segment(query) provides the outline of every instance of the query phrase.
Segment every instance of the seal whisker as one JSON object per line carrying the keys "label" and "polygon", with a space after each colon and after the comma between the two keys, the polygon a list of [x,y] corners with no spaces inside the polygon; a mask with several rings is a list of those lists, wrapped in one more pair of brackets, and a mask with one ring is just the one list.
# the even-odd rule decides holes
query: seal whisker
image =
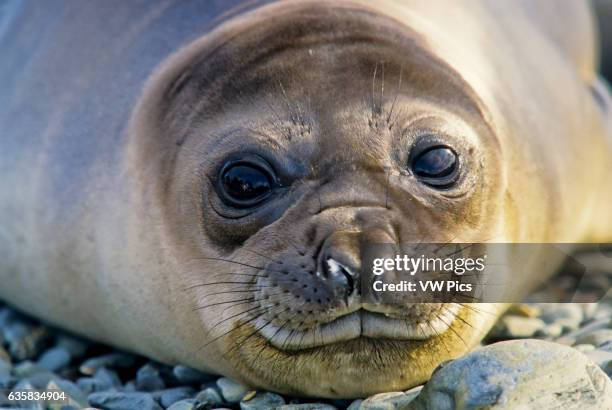
{"label": "seal whisker", "polygon": [[219,302],[217,302],[194,308],[193,311],[195,311],[207,308],[214,306],[221,305],[229,303],[233,303],[247,301],[253,301],[258,300],[254,297],[250,297],[252,298],[246,298],[234,300]]}
{"label": "seal whisker", "polygon": [[[302,343],[305,337],[306,333],[307,332],[302,332],[302,334],[300,340],[299,339],[298,345],[302,345]],[[301,321],[298,325],[298,327],[302,327],[300,326],[304,325],[304,321]]]}
{"label": "seal whisker", "polygon": [[[260,356],[265,350],[267,346],[267,342],[263,342],[262,345],[254,359],[250,362],[257,365],[258,361],[258,360]],[[272,337],[275,337],[280,331],[284,329],[284,327],[290,320],[291,319],[287,319],[276,331],[273,335]]]}
{"label": "seal whisker", "polygon": [[264,100],[264,103],[268,109],[272,112],[274,117],[276,117],[277,122],[272,124],[282,136],[284,136],[286,140],[290,141],[292,139],[290,133],[287,129],[287,128],[283,126],[284,121],[281,116],[277,113],[271,105],[271,104]]}
{"label": "seal whisker", "polygon": [[491,315],[497,318],[497,314],[494,313],[483,309],[478,309],[477,307],[473,306],[474,304],[467,303],[463,303],[455,302],[462,307],[469,309],[475,312],[476,313],[486,313]]}
{"label": "seal whisker", "polygon": [[256,266],[245,263],[223,258],[205,257],[202,257],[198,258],[194,258],[190,260],[212,260],[230,263],[236,264],[247,267],[259,270],[260,271],[266,269],[270,271],[280,273],[284,273],[281,271],[272,269],[264,267]]}
{"label": "seal whisker", "polygon": [[473,303],[476,302],[476,303],[481,301],[476,297],[467,294],[461,293],[454,293],[453,296],[462,297],[467,299]]}
{"label": "seal whisker", "polygon": [[280,87],[283,98],[290,116],[290,120],[292,121],[294,125],[297,125],[298,121],[296,121],[296,114],[299,118],[299,110],[298,108],[298,113],[295,113],[294,106],[293,108],[284,87],[279,77],[278,81],[279,87]]}
{"label": "seal whisker", "polygon": [[[258,313],[253,317],[233,328],[216,337],[212,340],[208,342],[198,350],[200,350],[204,348],[219,339],[242,327],[243,326],[248,324],[262,316],[271,308],[275,305],[270,304],[269,305],[263,306],[260,305],[231,316],[227,318],[224,318],[213,326],[211,330],[221,324],[235,317],[239,316],[243,314],[248,314],[254,311],[261,311],[261,313]],[[288,308],[279,313],[282,313],[290,308]]]}
{"label": "seal whisker", "polygon": [[258,306],[253,307],[232,315],[228,317],[224,318],[216,323],[211,327],[211,331],[223,323],[238,316],[245,314],[247,314],[257,309],[264,310],[264,307],[258,305]]}
{"label": "seal whisker", "polygon": [[379,112],[382,112],[383,103],[384,99],[384,61],[381,61],[381,92],[379,106]]}
{"label": "seal whisker", "polygon": [[[465,324],[466,325],[473,329],[475,329],[475,327],[470,323],[461,317],[462,316],[456,315],[455,318],[459,320]],[[444,306],[444,308],[447,312],[452,313],[452,311]]]}
{"label": "seal whisker", "polygon": [[[266,323],[258,328],[255,328],[255,330],[245,337],[239,342],[237,343],[228,351],[225,353],[229,353],[232,351],[241,347],[253,336],[258,333],[264,328],[272,323],[273,319],[271,319],[266,321]],[[282,311],[281,312],[277,312],[276,316],[287,311],[291,309],[289,306]]]}
{"label": "seal whisker", "polygon": [[[279,132],[279,134],[284,136],[287,140],[291,140],[291,136],[286,129],[282,127],[283,122],[284,122],[281,116],[264,97],[263,102],[271,114],[276,118],[276,122],[272,122],[272,126]],[[238,90],[234,87],[236,91],[241,98],[245,98],[253,107],[258,105],[252,97],[244,94],[243,90]]]}
{"label": "seal whisker", "polygon": [[[245,300],[247,302],[261,300],[261,299],[255,296],[254,296],[250,298],[245,298],[236,300],[217,302],[202,306],[194,308],[193,310],[195,311],[207,308],[213,306],[225,304],[230,303],[239,302],[241,303],[236,303],[236,305],[244,304]],[[272,296],[278,296],[282,294],[282,292],[279,292],[272,294]],[[230,306],[231,307],[235,305]]]}
{"label": "seal whisker", "polygon": [[424,322],[432,331],[436,336],[438,338],[439,338],[442,344],[445,348],[448,354],[449,353],[450,355],[450,351],[448,347],[444,341],[444,338],[441,338],[440,335],[439,331],[428,321],[427,321],[425,322]]}
{"label": "seal whisker", "polygon": [[[260,331],[267,326],[271,324],[274,318],[269,320],[266,324],[255,330],[254,332],[247,336],[247,338],[241,341],[241,345],[235,347],[239,348],[242,345],[252,336]],[[275,333],[274,336],[292,320],[297,316],[297,313],[292,314]],[[285,346],[289,337],[296,331],[296,329],[292,329],[289,335],[285,340],[281,346],[280,350],[284,350]],[[281,314],[287,311],[292,309],[292,307],[288,307],[281,311],[282,312],[277,312],[275,316],[276,317]],[[304,302],[297,307],[300,308],[304,306],[306,302]],[[270,338],[266,338],[267,340],[272,339]]]}
{"label": "seal whisker", "polygon": [[216,282],[204,283],[190,286],[186,288],[184,288],[185,291],[200,287],[215,285],[232,284],[239,284],[252,285],[256,283],[257,282],[241,282],[227,281],[224,281],[220,282]]}
{"label": "seal whisker", "polygon": [[371,124],[372,126],[375,115],[375,110],[376,112],[375,105],[375,83],[378,67],[378,62],[377,64],[376,62],[375,67],[373,74],[372,82],[371,103],[371,121],[370,126]]}
{"label": "seal whisker", "polygon": [[[237,326],[217,336],[210,340],[199,348],[198,351],[200,351],[205,348],[211,344],[244,326],[248,324],[252,321],[262,316],[265,312],[264,307],[258,306],[259,307],[242,312],[236,316],[243,314],[249,314],[252,310],[261,309],[262,312],[253,317],[246,321],[241,323]],[[222,320],[221,322],[217,323],[214,327],[232,318],[231,317]]]}
{"label": "seal whisker", "polygon": [[227,272],[223,273],[218,273],[213,276],[217,277],[216,276],[228,275],[232,276],[234,275],[238,276],[255,277],[267,277],[267,274],[263,273],[265,274],[251,273],[253,274],[248,273],[234,272]]}
{"label": "seal whisker", "polygon": [[466,348],[467,349],[469,349],[469,347],[466,343],[462,336],[451,326],[451,323],[449,323],[443,319],[443,315],[438,315],[437,314],[436,319],[442,321],[447,327],[449,329],[460,339]]}
{"label": "seal whisker", "polygon": [[273,286],[260,286],[256,287],[250,287],[247,289],[242,289],[238,290],[234,289],[227,291],[214,293],[203,295],[202,296],[203,299],[209,297],[216,296],[221,294],[225,294],[242,293],[252,292],[255,290],[260,290],[268,288],[273,288]]}
{"label": "seal whisker", "polygon": [[[256,281],[242,282],[236,282],[229,281],[225,282],[220,282],[208,283],[208,282],[191,285],[182,289],[183,291],[187,291],[195,289],[201,287],[210,285],[233,284],[240,284],[253,285],[257,283]],[[254,275],[242,274],[236,273],[235,275],[259,278],[257,277],[266,277],[266,275]],[[261,286],[263,285],[259,285],[257,286]]]}
{"label": "seal whisker", "polygon": [[249,267],[255,269],[262,270],[265,268],[251,265],[244,263],[228,259],[211,257],[201,257],[199,258],[194,258],[191,260],[211,260],[224,262],[237,264],[242,266]]}
{"label": "seal whisker", "polygon": [[391,122],[391,118],[393,114],[398,97],[401,91],[402,82],[403,68],[403,62],[400,67],[400,71],[399,75],[398,86],[397,85],[395,96],[393,101],[387,118],[387,122],[389,125],[389,129],[393,128],[392,127]]}
{"label": "seal whisker", "polygon": [[385,167],[386,176],[385,193],[385,207],[386,209],[390,209],[389,204],[388,206],[389,192],[389,177],[390,171],[388,167]]}

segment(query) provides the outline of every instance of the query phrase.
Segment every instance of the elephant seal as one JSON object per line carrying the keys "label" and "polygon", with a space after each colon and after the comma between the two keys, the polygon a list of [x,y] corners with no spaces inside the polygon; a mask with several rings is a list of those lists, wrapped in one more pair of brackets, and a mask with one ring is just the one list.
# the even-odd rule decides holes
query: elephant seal
{"label": "elephant seal", "polygon": [[[428,1],[304,1],[249,3],[237,9],[201,2],[160,2],[146,9],[133,2],[18,3],[7,8],[0,35],[4,58],[0,61],[2,150],[0,156],[0,298],[47,321],[89,337],[169,363],[181,363],[241,380],[252,386],[305,396],[354,397],[407,388],[425,381],[440,362],[459,356],[478,343],[505,306],[494,304],[437,303],[368,307],[354,293],[362,262],[356,249],[363,243],[436,242],[583,242],[607,240],[612,235],[612,217],[607,209],[612,200],[609,99],[597,76],[596,40],[588,7],[583,2],[471,1],[468,7]],[[533,277],[545,278],[553,268],[517,270],[514,280],[528,291]]]}

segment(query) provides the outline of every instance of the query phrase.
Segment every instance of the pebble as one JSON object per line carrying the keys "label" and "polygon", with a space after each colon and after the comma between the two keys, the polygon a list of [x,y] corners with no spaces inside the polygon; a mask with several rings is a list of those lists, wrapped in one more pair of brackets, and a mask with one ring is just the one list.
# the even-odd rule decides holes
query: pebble
{"label": "pebble", "polygon": [[57,347],[65,349],[70,355],[74,359],[80,359],[86,354],[87,350],[91,347],[92,343],[87,341],[63,334],[60,334],[57,338],[56,345]]}
{"label": "pebble", "polygon": [[119,353],[111,353],[105,355],[92,358],[85,361],[79,368],[80,372],[86,375],[92,375],[99,369],[104,367],[113,369],[114,368],[120,369],[133,367],[135,363],[135,356],[129,354]]}
{"label": "pebble", "polygon": [[[42,403],[38,403],[33,401],[24,401],[26,402],[22,402],[19,404],[24,406],[23,409],[34,410],[44,410]],[[13,389],[16,390],[33,390],[36,388],[35,387],[25,380],[23,380],[18,383],[17,383]]]}
{"label": "pebble", "polygon": [[113,387],[113,383],[111,378],[107,378],[105,377],[101,378],[95,377],[86,377],[84,378],[79,378],[76,383],[78,387],[88,394],[97,392],[101,392],[111,390]]}
{"label": "pebble", "polygon": [[603,343],[598,346],[598,349],[610,352],[612,353],[612,340],[610,340],[608,341]]}
{"label": "pebble", "polygon": [[213,375],[207,374],[183,365],[173,366],[172,373],[178,383],[182,384],[195,385],[200,385],[207,382],[214,380],[216,377]]}
{"label": "pebble", "polygon": [[2,347],[2,343],[0,343],[0,362],[2,362],[2,361],[10,363],[11,361],[11,359],[9,353]]}
{"label": "pebble", "polygon": [[601,369],[608,375],[608,377],[612,378],[612,362],[608,362],[604,368]]}
{"label": "pebble", "polygon": [[219,389],[224,400],[229,403],[239,403],[242,399],[251,389],[243,385],[228,378],[222,377],[215,381]]}
{"label": "pebble", "polygon": [[121,381],[117,374],[113,371],[105,368],[102,368],[97,370],[94,376],[95,379],[100,380],[104,384],[110,386],[110,388],[115,387],[121,387]]}
{"label": "pebble", "polygon": [[578,339],[585,335],[587,335],[597,330],[607,328],[610,323],[610,318],[605,318],[592,321],[578,329],[572,331],[566,334],[555,340],[558,344],[559,343],[570,345],[575,344]]}
{"label": "pebble", "polygon": [[484,347],[439,367],[426,384],[421,393],[409,406],[410,410],[429,409],[433,408],[438,410],[486,408],[490,409],[521,408],[555,409],[568,408],[595,409],[612,408],[612,381],[595,365],[586,356],[572,348],[555,343],[538,340],[527,339],[501,342]]}
{"label": "pebble", "polygon": [[584,304],[579,304],[582,310],[583,314],[583,321],[593,319],[596,313],[599,308],[599,304],[597,303],[582,303]]}
{"label": "pebble", "polygon": [[0,390],[10,389],[20,380],[14,376],[10,374],[4,374],[0,373]]}
{"label": "pebble", "polygon": [[12,365],[9,357],[4,357],[0,355],[0,377],[2,376],[9,375],[12,369]]}
{"label": "pebble", "polygon": [[573,348],[583,353],[590,351],[596,349],[594,348],[596,347],[591,344],[577,344],[579,345],[574,345]]}
{"label": "pebble", "polygon": [[69,365],[71,358],[70,352],[66,348],[62,347],[55,347],[45,351],[37,361],[37,365],[40,367],[53,372],[57,371]]}
{"label": "pebble", "polygon": [[566,330],[574,330],[578,329],[583,319],[583,310],[578,303],[543,303],[538,305],[542,311],[542,312],[539,318],[548,324],[553,323],[559,324]]}
{"label": "pebble", "polygon": [[576,344],[590,344],[596,346],[598,346],[604,343],[612,340],[612,329],[599,329],[576,338]]}
{"label": "pebble", "polygon": [[31,326],[23,322],[17,321],[12,317],[5,319],[5,323],[2,330],[3,339],[5,344],[11,344],[17,342],[21,339],[27,336],[27,335],[31,330]]}
{"label": "pebble", "polygon": [[5,333],[5,337],[9,345],[9,351],[11,355],[16,361],[20,361],[34,358],[39,354],[42,347],[49,335],[47,329],[41,326],[35,327],[26,326],[20,323],[10,326],[7,333]]}
{"label": "pebble", "polygon": [[196,395],[196,400],[201,403],[212,406],[217,406],[222,405],[224,401],[218,389],[215,384],[215,387],[206,387]]}
{"label": "pebble", "polygon": [[186,399],[191,398],[195,396],[196,392],[193,388],[189,387],[176,387],[174,388],[162,390],[152,393],[154,398],[165,408],[170,406],[174,403]]}
{"label": "pebble", "polygon": [[36,364],[29,360],[25,360],[15,365],[13,370],[14,374],[18,377],[24,378],[32,375],[39,372],[43,371],[45,370],[41,368]]}
{"label": "pebble", "polygon": [[424,386],[417,386],[417,387],[407,391],[408,392],[397,392],[381,393],[370,397],[363,401],[358,408],[360,410],[393,410],[406,408],[419,394]]}
{"label": "pebble", "polygon": [[52,390],[58,390],[62,391],[71,398],[71,400],[81,408],[88,406],[87,396],[77,385],[67,380],[55,380],[49,382],[45,389]]}
{"label": "pebble", "polygon": [[118,392],[101,392],[99,393],[94,393],[88,396],[88,401],[91,406],[100,408],[106,410],[126,410],[130,409],[147,410],[162,410],[162,407],[160,407],[149,393],[137,392],[124,393]]}
{"label": "pebble", "polygon": [[275,409],[285,404],[285,401],[283,397],[277,394],[269,392],[262,393],[257,393],[255,396],[248,400],[240,402],[240,406],[241,410],[260,410]]}
{"label": "pebble", "polygon": [[548,338],[556,338],[562,335],[563,331],[563,326],[557,323],[546,324],[542,329],[540,329],[533,335],[536,336]]}
{"label": "pebble", "polygon": [[159,369],[153,364],[149,363],[140,368],[137,373],[136,378],[136,389],[143,391],[153,391],[165,389],[165,384],[160,375]]}
{"label": "pebble", "polygon": [[59,376],[54,373],[47,371],[41,371],[41,372],[34,374],[30,376],[26,379],[37,389],[44,389],[49,382],[56,380],[60,380]]}
{"label": "pebble", "polygon": [[[170,406],[167,410],[196,410],[197,400],[193,399],[185,399],[187,400],[182,400],[175,403]],[[209,407],[203,407],[201,408],[206,409],[211,408]]]}
{"label": "pebble", "polygon": [[598,320],[603,319],[607,319],[609,322],[612,315],[612,302],[610,301],[611,297],[607,302],[601,303],[599,303],[596,311],[593,316],[593,319]]}
{"label": "pebble", "polygon": [[531,337],[538,331],[542,329],[546,326],[546,323],[541,319],[533,317],[527,317],[515,315],[504,315],[496,325],[501,327],[500,333],[503,337],[514,338],[524,338]]}

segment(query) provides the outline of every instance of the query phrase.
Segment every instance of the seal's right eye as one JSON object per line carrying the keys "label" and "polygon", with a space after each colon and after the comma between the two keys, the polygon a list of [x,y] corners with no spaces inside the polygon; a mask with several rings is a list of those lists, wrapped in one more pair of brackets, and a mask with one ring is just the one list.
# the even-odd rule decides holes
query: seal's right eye
{"label": "seal's right eye", "polygon": [[423,183],[433,188],[440,189],[450,188],[459,178],[459,158],[456,152],[450,147],[434,142],[424,140],[411,152],[410,166],[415,176]]}
{"label": "seal's right eye", "polygon": [[272,171],[269,166],[253,161],[243,160],[228,163],[221,169],[218,186],[221,199],[228,205],[237,208],[247,208],[257,205],[266,199],[272,192],[275,179]]}

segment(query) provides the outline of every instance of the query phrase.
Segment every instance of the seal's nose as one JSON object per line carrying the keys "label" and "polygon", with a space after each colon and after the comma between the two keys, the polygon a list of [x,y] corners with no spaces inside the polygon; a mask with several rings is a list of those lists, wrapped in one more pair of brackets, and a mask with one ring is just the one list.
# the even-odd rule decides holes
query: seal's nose
{"label": "seal's nose", "polygon": [[375,228],[356,231],[341,231],[335,232],[326,239],[321,248],[318,259],[319,270],[333,291],[337,295],[343,295],[347,305],[359,302],[368,295],[362,293],[362,287],[366,286],[365,290],[374,277],[368,278],[368,270],[364,271],[364,264],[368,264],[368,245],[389,245],[383,249],[392,255],[396,253],[387,248],[395,248],[396,241],[390,229]]}
{"label": "seal's nose", "polygon": [[360,287],[359,280],[360,276],[361,264],[359,241],[359,234],[355,232],[336,232],[326,239],[319,256],[319,262],[320,270],[333,288],[336,294],[340,295],[344,294],[347,301],[350,297],[359,293]]}

